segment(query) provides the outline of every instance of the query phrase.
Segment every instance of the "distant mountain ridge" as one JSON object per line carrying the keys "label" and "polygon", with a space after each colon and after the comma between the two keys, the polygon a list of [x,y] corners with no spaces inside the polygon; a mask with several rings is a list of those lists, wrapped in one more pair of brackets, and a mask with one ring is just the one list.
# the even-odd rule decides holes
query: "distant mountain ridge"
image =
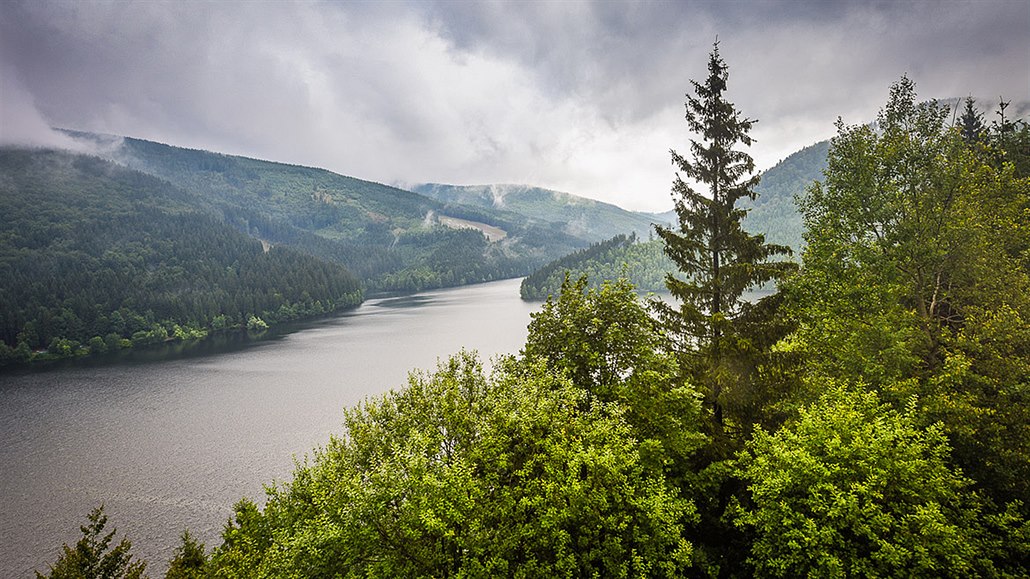
{"label": "distant mountain ridge", "polygon": [[454,203],[513,212],[524,216],[534,223],[558,226],[566,234],[593,242],[601,241],[620,234],[633,234],[645,238],[649,236],[652,224],[662,222],[648,214],[629,211],[615,205],[562,192],[528,185],[510,184],[468,185],[453,185],[433,183],[414,185],[410,190],[444,203]]}
{"label": "distant mountain ridge", "polygon": [[[673,210],[661,213],[632,212],[614,205],[567,193],[528,185],[513,184],[459,185],[425,183],[412,186],[407,189],[438,201],[506,211],[524,216],[533,222],[558,226],[567,234],[597,243],[621,235],[634,235],[640,239],[650,239],[653,224],[676,225],[677,218]],[[743,225],[753,233],[763,233],[770,242],[790,246],[797,254],[803,245],[803,229],[801,217],[794,202],[795,196],[802,194],[815,181],[822,178],[829,146],[829,139],[806,147],[792,154],[761,174],[757,201],[743,200],[741,205],[750,210]]]}
{"label": "distant mountain ridge", "polygon": [[590,243],[585,239],[574,237],[548,226],[540,226],[515,213],[438,201],[409,191],[324,170],[179,147],[128,137],[112,148],[109,137],[69,132],[75,138],[107,143],[104,156],[128,167],[163,179],[201,199],[206,209],[222,216],[227,223],[270,244],[291,246],[302,252],[340,264],[355,272],[370,291],[409,291],[464,284],[524,275],[536,266]]}

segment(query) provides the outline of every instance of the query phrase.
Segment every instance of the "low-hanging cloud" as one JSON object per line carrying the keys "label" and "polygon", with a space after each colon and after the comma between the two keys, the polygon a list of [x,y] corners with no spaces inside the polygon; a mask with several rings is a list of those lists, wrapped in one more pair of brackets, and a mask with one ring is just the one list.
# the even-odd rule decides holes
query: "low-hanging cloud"
{"label": "low-hanging cloud", "polygon": [[691,80],[704,78],[707,55],[717,34],[730,70],[730,95],[745,115],[759,119],[752,153],[763,168],[801,147],[831,135],[837,115],[852,123],[871,119],[885,100],[889,84],[908,72],[924,97],[979,96],[1028,99],[1030,8],[1020,2],[912,2],[872,6],[848,2],[502,3],[407,2],[215,3],[31,2],[0,2],[0,54],[4,83],[4,140],[49,138],[48,125],[147,138],[180,145],[323,167],[353,176],[385,182],[530,183],[602,199],[636,209],[661,210],[670,204],[668,193],[673,174],[668,149],[685,150],[690,136],[683,121],[683,97]]}
{"label": "low-hanging cloud", "polygon": [[11,67],[3,64],[0,68],[0,145],[16,145],[32,147],[57,148],[75,148],[75,142],[67,136],[51,128],[51,125],[36,108],[32,95],[26,90]]}

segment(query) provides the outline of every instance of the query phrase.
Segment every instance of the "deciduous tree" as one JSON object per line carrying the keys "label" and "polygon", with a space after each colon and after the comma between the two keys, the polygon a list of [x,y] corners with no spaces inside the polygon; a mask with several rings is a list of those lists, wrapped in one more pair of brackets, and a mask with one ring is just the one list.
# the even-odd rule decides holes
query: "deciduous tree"
{"label": "deciduous tree", "polygon": [[634,292],[632,285],[625,279],[604,283],[597,289],[588,288],[586,276],[572,282],[567,275],[557,298],[549,298],[538,313],[533,314],[523,355],[526,360],[543,361],[549,370],[567,376],[575,386],[589,393],[587,400],[622,406],[636,438],[644,443],[645,457],[656,468],[664,469],[671,475],[687,468],[686,462],[705,441],[698,392],[679,378],[678,366],[664,331]]}
{"label": "deciduous tree", "polygon": [[880,403],[876,395],[831,386],[829,392],[811,407],[803,408],[795,423],[773,434],[757,433],[739,465],[751,493],[751,503],[738,511],[737,524],[755,532],[750,561],[757,576],[778,577],[820,576],[831,577],[978,577],[997,569],[990,563],[993,547],[984,542],[979,520],[982,515],[978,498],[970,492],[971,482],[948,465],[948,442],[940,426],[919,427],[914,404],[900,412]]}
{"label": "deciduous tree", "polygon": [[683,537],[682,526],[693,507],[665,484],[662,474],[642,467],[639,447],[619,405],[588,399],[588,393],[538,363],[513,369],[509,360],[489,379],[474,356],[464,352],[446,361],[432,374],[413,374],[407,387],[347,412],[345,438],[335,438],[308,463],[298,468],[291,482],[271,490],[263,513],[250,503],[240,504],[236,520],[225,530],[225,543],[212,555],[213,572],[220,576],[485,577],[680,576],[690,562],[691,546]]}
{"label": "deciduous tree", "polygon": [[997,164],[964,142],[958,129],[947,124],[948,111],[934,102],[917,103],[914,83],[906,78],[892,86],[888,102],[875,125],[839,126],[831,147],[825,182],[817,183],[801,201],[808,241],[801,274],[790,283],[799,326],[790,345],[804,351],[808,364],[806,373],[865,383],[899,408],[916,394],[924,423],[942,422],[960,467],[999,502],[1030,499],[1030,450],[1024,441],[1030,440],[1030,282],[1025,252],[1030,234],[1026,211],[1030,180],[1018,177],[1011,162]]}

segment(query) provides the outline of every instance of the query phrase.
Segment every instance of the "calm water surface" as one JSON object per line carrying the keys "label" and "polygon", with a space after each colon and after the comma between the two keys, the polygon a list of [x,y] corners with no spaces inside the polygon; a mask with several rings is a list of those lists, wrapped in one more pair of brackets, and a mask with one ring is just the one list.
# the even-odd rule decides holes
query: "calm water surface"
{"label": "calm water surface", "polygon": [[207,356],[0,376],[0,577],[27,577],[56,559],[63,543],[75,543],[88,511],[103,502],[111,525],[134,543],[133,552],[149,561],[150,576],[162,576],[183,527],[213,547],[235,501],[244,496],[263,500],[262,484],[289,478],[294,461],[341,431],[342,410],[370,396],[405,385],[408,370],[435,368],[436,361],[464,347],[478,350],[484,359],[499,353],[516,353],[525,340],[530,313],[540,305],[520,301],[517,279],[367,302],[356,310],[297,332]]}

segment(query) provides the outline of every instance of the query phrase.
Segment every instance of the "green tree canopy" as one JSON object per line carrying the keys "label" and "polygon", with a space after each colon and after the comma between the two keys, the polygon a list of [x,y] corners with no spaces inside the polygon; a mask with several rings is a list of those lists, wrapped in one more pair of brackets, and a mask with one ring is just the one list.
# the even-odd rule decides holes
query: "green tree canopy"
{"label": "green tree canopy", "polygon": [[964,106],[963,113],[959,120],[959,124],[962,138],[968,143],[975,143],[981,141],[986,127],[984,123],[983,115],[975,106],[975,99],[968,97],[964,101]]}
{"label": "green tree canopy", "polygon": [[195,540],[188,530],[184,530],[180,538],[181,543],[176,549],[173,556],[169,561],[169,566],[164,579],[202,579],[207,576],[205,569],[207,561],[207,557],[204,545]]}
{"label": "green tree canopy", "polygon": [[642,468],[639,447],[618,405],[586,400],[588,394],[538,364],[514,370],[508,360],[488,379],[473,354],[463,353],[446,361],[433,374],[413,374],[407,387],[346,412],[346,437],[334,439],[308,463],[297,468],[292,481],[271,490],[263,513],[247,501],[238,505],[236,519],[224,532],[225,543],[214,553],[212,563],[219,576],[484,577],[678,576],[690,561],[691,547],[682,537],[681,521],[690,514],[691,504],[672,493],[660,474]]}
{"label": "green tree canopy", "polygon": [[790,344],[804,352],[808,374],[865,382],[898,408],[918,394],[924,423],[943,422],[961,468],[998,500],[1030,499],[1030,410],[1030,277],[1025,254],[1030,228],[1026,211],[1030,180],[1016,177],[1012,163],[997,165],[964,142],[958,129],[947,125],[947,111],[935,102],[917,103],[914,84],[907,77],[895,84],[875,126],[838,126],[838,135],[832,142],[825,182],[815,185],[801,203],[808,232],[802,272],[792,283],[791,293],[799,327]]}
{"label": "green tree canopy", "polygon": [[795,423],[772,434],[759,432],[750,443],[739,467],[749,486],[752,502],[738,513],[737,524],[754,532],[750,561],[758,576],[785,577],[812,576],[835,577],[978,577],[996,569],[979,567],[992,547],[983,542],[978,520],[981,515],[977,498],[970,493],[970,481],[948,466],[948,443],[941,426],[919,427],[914,404],[900,412],[880,403],[875,393],[832,387],[815,405],[802,409]]}
{"label": "green tree canopy", "polygon": [[523,355],[527,360],[543,360],[549,370],[568,377],[574,385],[602,403],[614,403],[626,409],[626,416],[637,439],[645,442],[646,455],[661,468],[682,471],[686,460],[706,441],[702,429],[699,395],[694,388],[681,382],[676,361],[665,333],[634,292],[633,286],[625,279],[604,283],[598,289],[588,288],[585,275],[574,282],[566,276],[558,298],[549,298],[538,313],[533,314]]}

